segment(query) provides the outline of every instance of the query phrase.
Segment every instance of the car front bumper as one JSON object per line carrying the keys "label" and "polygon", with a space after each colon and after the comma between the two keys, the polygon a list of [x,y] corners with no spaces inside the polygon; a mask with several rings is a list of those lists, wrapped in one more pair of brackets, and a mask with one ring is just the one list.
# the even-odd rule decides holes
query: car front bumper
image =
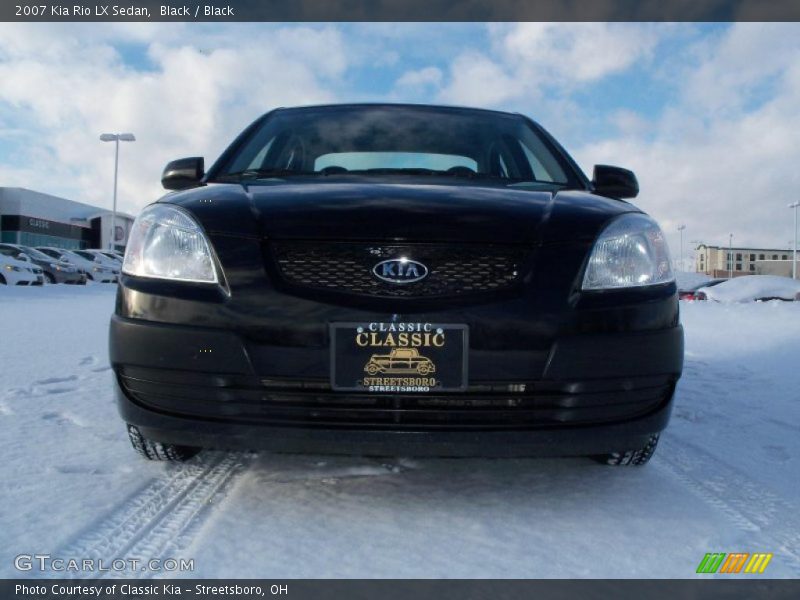
{"label": "car front bumper", "polygon": [[66,272],[62,270],[54,270],[49,272],[53,276],[55,283],[76,284],[81,283],[85,283],[86,279],[85,274],[78,272]]}
{"label": "car front bumper", "polygon": [[[263,449],[276,451],[388,455],[483,456],[540,456],[597,454],[643,446],[649,436],[664,429],[669,419],[675,386],[683,366],[683,333],[680,325],[653,331],[562,336],[556,339],[543,358],[543,369],[531,377],[471,380],[465,393],[372,395],[332,392],[329,380],[318,376],[324,365],[310,376],[282,377],[263,373],[264,357],[285,355],[287,349],[252,343],[234,331],[154,322],[114,316],[111,323],[110,350],[119,409],[124,420],[139,427],[145,436],[158,441],[200,447]],[[310,349],[296,349],[308,356]],[[327,350],[319,353],[322,362]]]}

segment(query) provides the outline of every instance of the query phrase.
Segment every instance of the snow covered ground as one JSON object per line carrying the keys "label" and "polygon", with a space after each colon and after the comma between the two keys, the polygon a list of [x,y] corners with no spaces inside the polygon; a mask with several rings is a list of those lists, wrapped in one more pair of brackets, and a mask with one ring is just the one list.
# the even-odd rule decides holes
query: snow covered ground
{"label": "snow covered ground", "polygon": [[414,460],[205,452],[186,465],[151,464],[133,455],[112,400],[105,334],[115,295],[112,284],[84,287],[48,286],[42,289],[0,289],[0,576],[19,576],[13,565],[15,555],[40,553],[63,558],[194,558],[197,577],[692,577],[705,552],[774,552],[765,576],[799,577],[800,567],[800,303],[721,304],[702,302],[682,304],[687,346],[686,365],[672,421],[651,464],[643,468],[609,468],[584,459]]}

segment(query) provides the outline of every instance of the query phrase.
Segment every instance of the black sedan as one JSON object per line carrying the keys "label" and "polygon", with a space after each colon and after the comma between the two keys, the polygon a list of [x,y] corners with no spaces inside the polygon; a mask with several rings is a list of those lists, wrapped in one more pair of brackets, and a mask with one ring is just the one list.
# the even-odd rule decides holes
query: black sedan
{"label": "black sedan", "polygon": [[683,361],[683,331],[679,322],[677,290],[663,233],[652,219],[626,200],[639,193],[635,175],[625,169],[596,165],[591,182],[550,134],[525,116],[485,110],[408,105],[341,105],[273,110],[249,126],[205,173],[202,158],[181,159],[167,165],[161,183],[173,192],[142,210],[131,231],[109,334],[120,411],[135,449],[149,459],[182,460],[204,447],[255,448],[294,452],[459,456],[590,455],[610,464],[647,463],[668,420]]}

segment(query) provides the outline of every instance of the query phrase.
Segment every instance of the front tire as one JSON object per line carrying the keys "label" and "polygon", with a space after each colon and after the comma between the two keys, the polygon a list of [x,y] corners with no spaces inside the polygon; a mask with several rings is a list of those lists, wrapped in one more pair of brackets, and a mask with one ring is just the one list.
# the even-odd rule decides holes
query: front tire
{"label": "front tire", "polygon": [[647,464],[655,452],[660,435],[658,434],[651,435],[646,444],[642,447],[637,449],[615,452],[597,457],[598,461],[608,465],[617,466],[641,466]]}
{"label": "front tire", "polygon": [[201,448],[188,447],[154,441],[144,437],[136,426],[127,423],[127,428],[128,434],[131,444],[136,452],[145,459],[156,461],[183,462],[191,458],[199,452]]}
{"label": "front tire", "polygon": [[51,284],[56,284],[56,280],[54,276],[51,274],[45,271],[45,275],[46,283]]}

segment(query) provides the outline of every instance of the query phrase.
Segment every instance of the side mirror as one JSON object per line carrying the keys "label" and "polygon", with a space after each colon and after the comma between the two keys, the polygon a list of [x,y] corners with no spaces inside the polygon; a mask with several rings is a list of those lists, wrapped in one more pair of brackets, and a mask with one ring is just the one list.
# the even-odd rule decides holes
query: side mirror
{"label": "side mirror", "polygon": [[24,253],[20,253],[18,256],[18,259],[27,262],[32,262],[32,260],[28,255]]}
{"label": "side mirror", "polygon": [[185,189],[199,185],[201,180],[204,175],[204,161],[203,157],[192,157],[175,160],[168,163],[163,172],[161,180],[162,186],[168,190],[180,190]]}
{"label": "side mirror", "polygon": [[630,170],[618,167],[606,165],[595,165],[594,168],[592,181],[595,193],[600,195],[623,199],[636,197],[639,192],[639,187],[637,179],[634,173]]}

